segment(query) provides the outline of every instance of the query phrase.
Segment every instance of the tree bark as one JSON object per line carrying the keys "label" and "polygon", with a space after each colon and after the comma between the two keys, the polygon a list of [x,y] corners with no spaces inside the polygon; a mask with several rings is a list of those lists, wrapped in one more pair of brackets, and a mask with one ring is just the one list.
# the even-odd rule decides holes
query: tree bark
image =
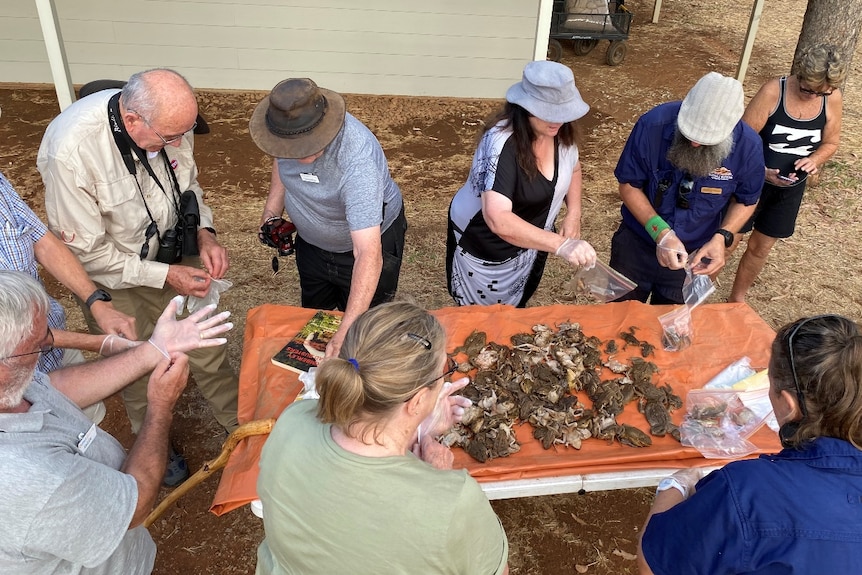
{"label": "tree bark", "polygon": [[806,12],[794,56],[794,62],[803,47],[818,43],[828,43],[836,46],[847,64],[848,76],[851,69],[851,65],[862,23],[862,0],[808,0]]}

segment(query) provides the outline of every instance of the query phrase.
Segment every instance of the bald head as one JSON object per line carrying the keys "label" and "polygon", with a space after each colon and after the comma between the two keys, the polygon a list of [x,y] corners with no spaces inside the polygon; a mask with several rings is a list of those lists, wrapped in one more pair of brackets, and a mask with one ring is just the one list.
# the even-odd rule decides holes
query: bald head
{"label": "bald head", "polygon": [[132,75],[122,91],[121,102],[125,110],[132,110],[163,128],[165,133],[182,133],[194,123],[198,110],[195,96],[192,88],[184,77],[172,70],[160,68],[140,72]]}

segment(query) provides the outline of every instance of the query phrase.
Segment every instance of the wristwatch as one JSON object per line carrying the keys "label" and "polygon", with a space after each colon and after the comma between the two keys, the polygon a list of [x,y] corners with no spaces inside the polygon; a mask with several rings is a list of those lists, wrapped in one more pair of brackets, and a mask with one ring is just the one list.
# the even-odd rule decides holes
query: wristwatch
{"label": "wristwatch", "polygon": [[715,233],[723,236],[724,240],[725,247],[728,248],[731,246],[734,240],[734,234],[726,229],[720,228]]}
{"label": "wristwatch", "polygon": [[660,481],[656,490],[656,494],[669,489],[677,489],[682,495],[685,500],[688,495],[688,488],[682,484],[679,480],[674,477],[666,477]]}
{"label": "wristwatch", "polygon": [[97,289],[87,298],[86,303],[87,308],[90,308],[92,304],[97,301],[101,301],[108,302],[112,301],[112,296],[106,291],[102,289]]}

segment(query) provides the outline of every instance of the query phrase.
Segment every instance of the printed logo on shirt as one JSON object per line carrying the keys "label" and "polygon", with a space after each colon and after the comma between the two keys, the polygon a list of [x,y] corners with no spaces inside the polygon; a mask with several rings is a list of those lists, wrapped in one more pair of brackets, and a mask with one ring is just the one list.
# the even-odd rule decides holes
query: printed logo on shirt
{"label": "printed logo on shirt", "polygon": [[733,175],[731,171],[724,166],[712,171],[709,175],[710,178],[715,180],[724,181],[733,180]]}
{"label": "printed logo on shirt", "polygon": [[772,136],[779,136],[783,138],[774,138],[781,141],[776,141],[769,144],[769,148],[774,152],[804,157],[808,156],[815,151],[815,146],[821,142],[821,129],[803,129],[779,125],[775,125],[772,132]]}
{"label": "printed logo on shirt", "polygon": [[178,165],[178,161],[176,159],[172,159],[170,162],[170,165],[173,170],[176,170]]}

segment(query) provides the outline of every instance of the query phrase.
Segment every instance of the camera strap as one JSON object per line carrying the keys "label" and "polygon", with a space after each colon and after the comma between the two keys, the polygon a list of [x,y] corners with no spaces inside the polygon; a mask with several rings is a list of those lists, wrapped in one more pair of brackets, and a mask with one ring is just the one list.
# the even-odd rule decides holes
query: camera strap
{"label": "camera strap", "polygon": [[[134,178],[147,214],[152,224],[157,224],[154,219],[145,199],[140,183],[137,178],[135,163],[132,154],[133,150],[141,163],[163,193],[167,196],[167,192],[152,168],[147,157],[147,153],[132,142],[122,121],[119,109],[119,100],[121,92],[117,92],[108,100],[107,112],[109,124],[116,146],[130,175]],[[171,199],[178,221],[180,217],[180,208],[178,204],[179,185],[164,148],[158,153],[162,158],[166,170],[172,179]],[[160,242],[161,236],[156,225],[156,234]]]}

